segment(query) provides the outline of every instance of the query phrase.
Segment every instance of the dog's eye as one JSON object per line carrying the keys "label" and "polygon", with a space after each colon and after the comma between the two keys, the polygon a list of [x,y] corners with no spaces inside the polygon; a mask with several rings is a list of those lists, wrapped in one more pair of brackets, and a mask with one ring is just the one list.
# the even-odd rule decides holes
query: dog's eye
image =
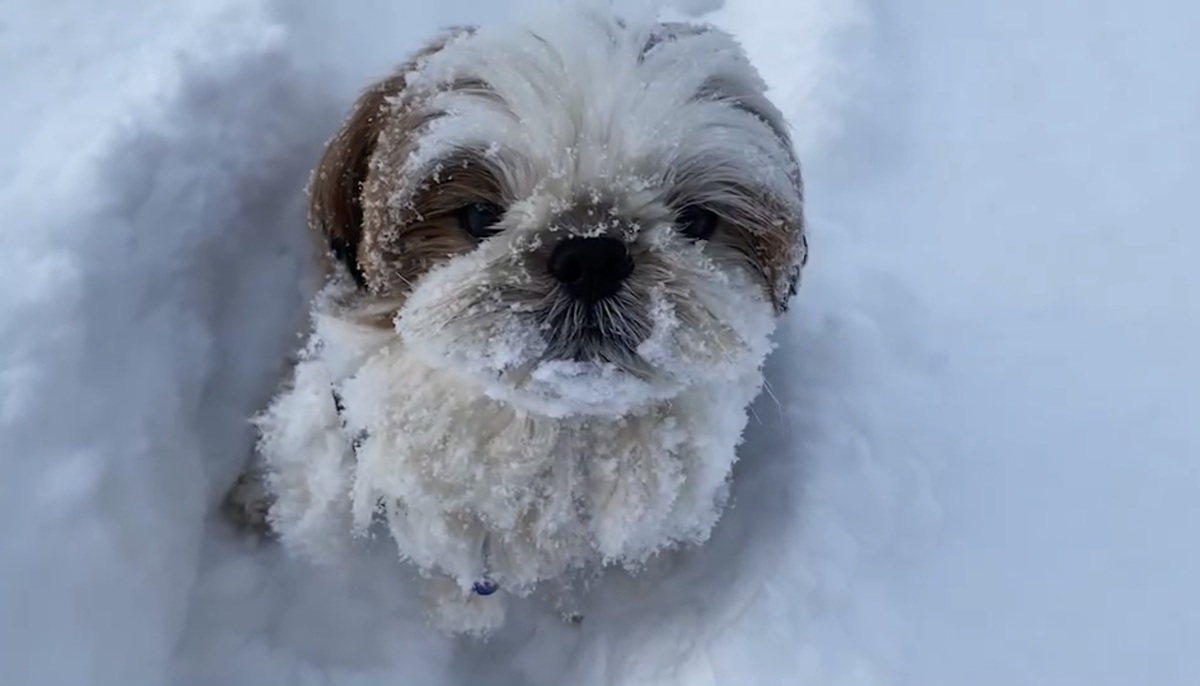
{"label": "dog's eye", "polygon": [[500,232],[495,226],[503,214],[503,210],[494,204],[483,202],[476,202],[464,206],[457,211],[457,219],[462,230],[471,236],[483,240]]}
{"label": "dog's eye", "polygon": [[705,240],[711,237],[715,231],[719,221],[717,215],[703,207],[695,206],[690,206],[681,210],[678,214],[676,221],[677,228],[683,235],[695,240]]}

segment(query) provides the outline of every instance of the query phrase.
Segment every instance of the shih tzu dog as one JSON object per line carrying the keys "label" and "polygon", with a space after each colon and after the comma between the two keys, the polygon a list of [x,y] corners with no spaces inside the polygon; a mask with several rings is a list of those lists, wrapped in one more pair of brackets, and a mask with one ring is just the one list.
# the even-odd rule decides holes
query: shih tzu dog
{"label": "shih tzu dog", "polygon": [[426,576],[434,622],[452,632],[486,633],[503,624],[505,594],[527,595],[537,588],[614,564],[634,570],[656,552],[705,540],[721,514],[750,402],[758,393],[775,323],[794,293],[807,256],[800,170],[785,123],[753,66],[733,37],[707,25],[644,24],[580,10],[542,19],[541,23],[455,30],[422,49],[407,63],[363,92],[315,168],[310,187],[309,222],[325,253],[326,286],[314,300],[309,341],[286,384],[258,419],[263,497],[234,496],[244,513],[257,507],[284,546],[317,559],[334,560],[373,526],[389,532],[402,557]]}

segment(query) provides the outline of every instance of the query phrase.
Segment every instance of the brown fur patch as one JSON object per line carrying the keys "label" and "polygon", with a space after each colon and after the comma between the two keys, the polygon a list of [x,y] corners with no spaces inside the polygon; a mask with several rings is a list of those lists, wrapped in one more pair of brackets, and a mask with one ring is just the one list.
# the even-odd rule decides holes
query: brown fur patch
{"label": "brown fur patch", "polygon": [[473,248],[476,242],[459,227],[456,212],[470,203],[485,202],[503,206],[497,175],[482,156],[465,153],[439,163],[433,178],[424,178],[409,197],[398,202],[395,197],[401,181],[385,170],[399,168],[411,153],[415,136],[384,137],[375,157],[383,169],[370,175],[364,187],[363,267],[371,293],[382,297],[396,297],[407,293],[416,279],[435,265]]}
{"label": "brown fur patch", "polygon": [[[669,196],[668,202],[673,207],[682,208],[696,202],[719,217],[718,229],[709,240],[729,247],[745,258],[746,262],[760,277],[766,295],[780,314],[786,310],[798,284],[800,268],[807,262],[806,226],[802,209],[792,210],[776,199],[751,187],[737,185],[726,189],[723,200],[717,202],[687,196],[686,192]],[[798,174],[794,175],[797,194],[801,193]],[[683,182],[679,187],[686,187],[688,182]]]}
{"label": "brown fur patch", "polygon": [[[389,75],[368,87],[357,99],[336,135],[330,140],[314,170],[309,185],[308,225],[321,244],[322,266],[327,277],[342,268],[355,280],[361,299],[400,302],[414,280],[433,265],[470,248],[474,243],[459,230],[453,212],[463,205],[480,200],[495,202],[496,181],[485,165],[465,158],[446,161],[437,181],[428,178],[403,209],[392,206],[391,200],[405,180],[396,177],[405,157],[411,153],[421,129],[439,113],[422,111],[418,95],[409,91],[406,75],[458,37],[473,31],[470,27],[459,27],[426,45]],[[487,84],[466,80],[449,85],[457,90],[487,91]],[[386,314],[375,312],[370,316],[389,320]]]}
{"label": "brown fur patch", "polygon": [[799,271],[807,261],[807,243],[803,216],[789,212],[767,199],[760,199],[754,212],[732,210],[723,219],[722,234],[717,240],[725,239],[735,248],[747,256],[761,275],[766,286],[767,294],[779,314],[785,311],[798,285]]}
{"label": "brown fur patch", "polygon": [[804,190],[801,166],[782,116],[769,101],[757,101],[740,96],[738,84],[713,77],[702,85],[693,96],[696,100],[717,100],[725,102],[757,119],[770,129],[788,155],[788,175],[794,193],[800,204],[796,210],[790,210],[778,201],[747,188],[738,189],[742,200],[738,206],[712,209],[722,215],[726,237],[734,247],[748,256],[759,270],[768,286],[768,294],[778,313],[785,311],[799,284],[800,272],[807,262],[808,254],[804,213]]}

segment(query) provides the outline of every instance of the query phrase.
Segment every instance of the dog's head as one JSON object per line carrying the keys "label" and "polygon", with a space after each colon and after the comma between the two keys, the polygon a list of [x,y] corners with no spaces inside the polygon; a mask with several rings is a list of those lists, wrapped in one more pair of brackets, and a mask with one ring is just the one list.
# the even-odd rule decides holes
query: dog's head
{"label": "dog's head", "polygon": [[807,257],[800,171],[781,114],[765,96],[765,86],[734,39],[711,27],[667,23],[639,28],[618,20],[587,14],[556,18],[545,27],[458,29],[423,49],[407,64],[362,94],[315,170],[310,190],[310,222],[328,248],[331,269],[348,285],[339,307],[343,315],[396,332],[407,346],[485,392],[538,412],[553,414],[622,414],[645,402],[663,400],[698,380],[727,378],[762,362],[775,319],[787,306]]}

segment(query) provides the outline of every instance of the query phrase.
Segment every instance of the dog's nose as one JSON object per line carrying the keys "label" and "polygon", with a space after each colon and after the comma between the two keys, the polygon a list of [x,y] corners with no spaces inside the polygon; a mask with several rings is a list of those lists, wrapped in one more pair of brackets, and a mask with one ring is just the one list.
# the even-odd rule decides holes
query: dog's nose
{"label": "dog's nose", "polygon": [[561,240],[555,247],[549,259],[549,271],[573,297],[589,302],[595,302],[616,295],[622,282],[633,272],[633,262],[624,243],[617,239],[606,237],[582,238],[575,237]]}

